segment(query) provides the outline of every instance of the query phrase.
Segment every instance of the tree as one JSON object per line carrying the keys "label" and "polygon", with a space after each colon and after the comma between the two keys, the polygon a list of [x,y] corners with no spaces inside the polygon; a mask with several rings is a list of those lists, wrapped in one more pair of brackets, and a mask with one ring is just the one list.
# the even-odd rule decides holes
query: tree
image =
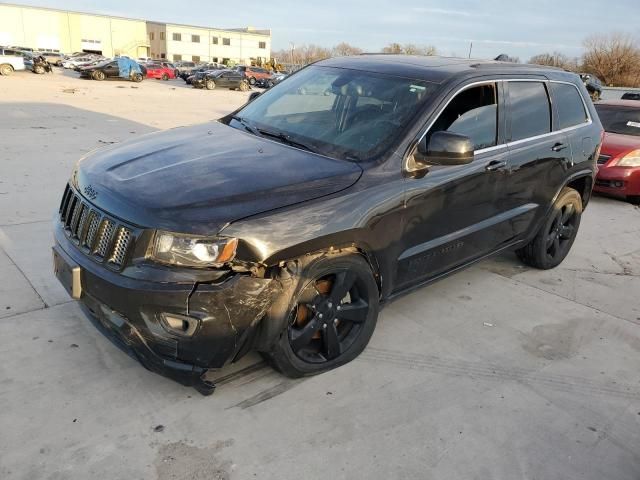
{"label": "tree", "polygon": [[418,55],[432,56],[437,54],[437,49],[433,46],[420,46],[413,44],[408,44],[402,45],[398,43],[391,43],[383,48],[382,53],[395,54]]}
{"label": "tree", "polygon": [[602,80],[604,84],[612,86],[631,87],[640,85],[640,47],[636,38],[619,32],[606,35],[594,35],[587,38],[583,43],[585,50],[582,69],[586,72],[594,74]]}
{"label": "tree", "polygon": [[345,42],[341,42],[332,48],[332,56],[343,56],[358,55],[362,53],[362,49],[351,45]]}
{"label": "tree", "polygon": [[530,58],[528,63],[561,68],[572,71],[577,71],[577,59],[571,59],[566,55],[556,51],[555,52],[536,55]]}

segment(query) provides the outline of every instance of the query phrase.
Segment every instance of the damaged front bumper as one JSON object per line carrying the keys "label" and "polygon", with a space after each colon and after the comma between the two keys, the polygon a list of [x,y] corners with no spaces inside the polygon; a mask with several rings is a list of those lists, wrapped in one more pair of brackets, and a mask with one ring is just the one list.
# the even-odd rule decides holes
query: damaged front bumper
{"label": "damaged front bumper", "polygon": [[[142,363],[148,369],[173,379],[185,385],[194,387],[203,394],[211,394],[215,386],[204,378],[206,370],[219,368],[243,355],[251,348],[257,325],[266,312],[278,290],[278,281],[266,278],[257,278],[245,273],[232,272],[216,282],[200,283],[196,281],[166,282],[146,280],[140,270],[145,266],[135,267],[136,279],[123,273],[111,271],[96,263],[79,250],[63,232],[61,227],[56,226],[54,256],[60,262],[74,266],[79,282],[72,291],[100,330]],[[172,328],[166,321],[167,315],[186,319],[196,326],[185,331]]]}

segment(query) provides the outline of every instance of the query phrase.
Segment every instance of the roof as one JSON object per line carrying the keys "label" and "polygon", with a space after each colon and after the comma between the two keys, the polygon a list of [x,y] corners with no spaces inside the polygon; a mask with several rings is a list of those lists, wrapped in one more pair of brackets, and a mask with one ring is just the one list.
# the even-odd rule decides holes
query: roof
{"label": "roof", "polygon": [[640,101],[636,100],[604,100],[596,102],[596,105],[603,105],[620,106],[632,108],[640,109]]}
{"label": "roof", "polygon": [[38,6],[34,5],[19,4],[0,2],[0,7],[4,6],[9,7],[34,9],[51,11],[61,13],[65,13],[85,15],[123,20],[158,24],[173,25],[183,27],[195,28],[242,33],[270,36],[271,35],[271,31],[267,29],[254,29],[250,27],[242,28],[224,28],[190,25],[163,21],[159,21],[137,18],[126,17],[101,13],[88,12]]}
{"label": "roof", "polygon": [[318,65],[363,70],[424,80],[438,83],[443,82],[454,76],[476,76],[480,73],[503,75],[516,74],[533,74],[559,77],[576,76],[557,68],[536,65],[522,64],[489,60],[456,58],[452,57],[402,55],[393,54],[364,54],[356,56],[336,57],[319,62]]}

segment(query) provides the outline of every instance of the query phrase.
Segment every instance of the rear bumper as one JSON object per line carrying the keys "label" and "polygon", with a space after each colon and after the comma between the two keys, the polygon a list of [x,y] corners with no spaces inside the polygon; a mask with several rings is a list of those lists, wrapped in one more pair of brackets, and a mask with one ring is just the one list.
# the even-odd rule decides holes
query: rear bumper
{"label": "rear bumper", "polygon": [[640,167],[619,167],[614,166],[610,167],[600,167],[596,179],[594,187],[594,191],[614,196],[624,197],[629,196],[636,196],[640,195]]}
{"label": "rear bumper", "polygon": [[[143,266],[133,267],[138,278],[108,270],[80,251],[66,235],[60,224],[56,222],[54,251],[68,263],[80,266],[80,302],[96,325],[115,343],[141,362],[148,369],[173,379],[184,385],[192,386],[204,393],[211,393],[214,387],[203,378],[207,370],[220,368],[248,350],[259,322],[269,308],[278,289],[278,283],[272,279],[256,278],[246,274],[232,274],[215,283],[152,281],[143,279]],[[171,330],[163,319],[164,314],[178,315],[192,320],[197,326],[194,332],[188,336]]]}

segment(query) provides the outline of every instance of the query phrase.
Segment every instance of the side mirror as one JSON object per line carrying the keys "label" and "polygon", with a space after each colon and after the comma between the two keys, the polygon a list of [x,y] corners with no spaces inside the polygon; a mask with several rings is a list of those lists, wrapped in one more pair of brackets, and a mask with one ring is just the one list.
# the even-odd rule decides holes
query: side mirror
{"label": "side mirror", "polygon": [[474,158],[474,146],[470,138],[466,136],[446,131],[439,131],[432,134],[428,143],[424,137],[417,146],[417,151],[414,157],[418,163],[426,165],[464,165],[472,162]]}
{"label": "side mirror", "polygon": [[254,100],[261,95],[261,92],[255,91],[251,93],[248,100],[248,103],[252,102]]}

